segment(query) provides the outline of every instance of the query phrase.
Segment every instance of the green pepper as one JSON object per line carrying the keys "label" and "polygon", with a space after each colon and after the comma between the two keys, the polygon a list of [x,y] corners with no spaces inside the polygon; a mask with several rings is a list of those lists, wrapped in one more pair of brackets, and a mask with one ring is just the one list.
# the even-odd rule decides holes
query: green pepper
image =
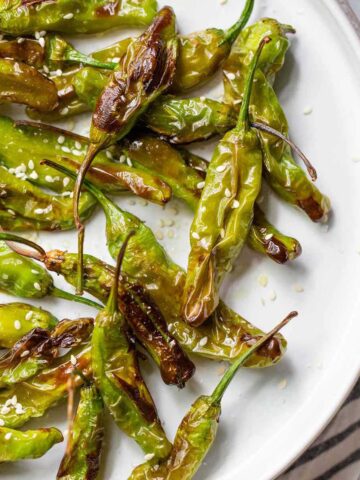
{"label": "green pepper", "polygon": [[156,0],[124,0],[120,3],[116,0],[75,0],[70,2],[66,0],[57,0],[55,4],[46,0],[2,0],[0,4],[0,31],[14,36],[31,34],[37,31],[48,30],[71,34],[76,33],[94,33],[121,26],[139,27],[148,25],[156,14],[157,4]]}
{"label": "green pepper", "polygon": [[[231,53],[224,66],[225,102],[236,107],[241,101],[245,80],[253,54],[254,47],[264,33],[270,34],[274,41],[265,48],[260,60],[259,69],[256,82],[253,89],[251,104],[251,114],[253,119],[275,129],[287,138],[288,134],[288,122],[272,86],[275,73],[282,67],[289,44],[286,33],[293,31],[292,27],[279,24],[276,20],[270,19],[263,20],[243,31],[233,46]],[[284,141],[280,142],[273,134],[262,131],[260,135],[264,157],[264,174],[269,184],[280,197],[291,204],[300,207],[314,221],[326,221],[330,208],[330,202],[307,177],[305,173],[292,157],[291,151]],[[278,60],[275,62],[275,54],[278,50]]]}
{"label": "green pepper", "polygon": [[36,328],[47,329],[55,327],[58,321],[52,314],[40,308],[30,305],[22,303],[11,303],[0,305],[0,348],[12,348],[16,342],[20,340],[24,336]]}
{"label": "green pepper", "polygon": [[189,91],[202,85],[213,76],[230,53],[231,46],[250,18],[254,5],[254,0],[247,0],[243,11],[239,20],[228,30],[212,29],[208,29],[202,32],[197,32],[190,35],[179,37],[180,45],[176,68],[177,72],[171,90],[176,93]]}
{"label": "green pepper", "polygon": [[253,220],[255,203],[261,189],[262,171],[262,153],[257,134],[249,125],[249,109],[251,92],[258,61],[264,47],[271,39],[266,36],[262,41],[250,65],[237,126],[225,135],[215,150],[207,172],[206,181],[191,227],[190,234],[191,249],[188,262],[188,269],[183,298],[183,314],[186,321],[195,326],[203,324],[215,310],[219,302],[219,289],[226,272],[230,271],[248,236]]}
{"label": "green pepper", "polygon": [[58,104],[58,96],[55,84],[33,67],[26,64],[13,60],[0,58],[0,103],[9,102],[27,105],[40,111],[52,111]]}
{"label": "green pepper", "polygon": [[[15,253],[7,246],[5,242],[0,241],[0,290],[5,293],[19,297],[37,299],[43,298],[48,295],[52,295],[56,297],[85,304],[97,308],[100,306],[92,301],[82,297],[78,297],[55,287],[51,275],[42,267],[32,260]],[[0,233],[0,238],[10,239],[11,234]]]}
{"label": "green pepper", "polygon": [[103,412],[104,408],[101,396],[94,385],[90,384],[82,387],[80,394],[80,399],[71,431],[69,435],[67,450],[61,462],[57,475],[57,479],[68,480],[96,479],[98,474],[103,443],[104,431],[103,423],[104,421],[104,416]]}
{"label": "green pepper", "polygon": [[0,442],[1,446],[0,459],[0,463],[5,462],[15,462],[20,460],[40,458],[50,450],[52,446],[63,441],[63,435],[57,428],[43,428],[36,430],[30,430],[22,432],[4,427],[0,427]]}
{"label": "green pepper", "polygon": [[[70,192],[74,186],[69,177],[60,173],[53,175],[53,170],[42,164],[43,159],[55,160],[60,155],[66,155],[67,159],[78,169],[84,158],[89,142],[87,138],[55,127],[42,124],[21,121],[15,122],[9,118],[0,116],[0,128],[2,133],[0,141],[0,163],[11,171],[20,175],[39,186],[59,193]],[[104,152],[99,152],[88,174],[90,180],[110,194],[118,194],[128,190],[137,195],[160,204],[166,203],[171,197],[171,189],[166,183],[150,172],[145,172],[127,164],[122,150],[116,147],[112,147]],[[84,199],[88,199],[85,203],[89,203],[89,197],[85,195]],[[58,220],[62,219],[65,215],[59,215]],[[67,199],[63,199],[67,203]]]}
{"label": "green pepper", "polygon": [[158,416],[154,402],[140,372],[137,356],[125,318],[118,308],[119,277],[121,273],[121,267],[130,235],[119,252],[112,288],[107,305],[96,317],[91,343],[92,347],[92,366],[94,378],[106,405],[119,428],[136,441],[146,454],[151,454],[160,459],[166,458],[170,452],[171,446],[167,439]]}
{"label": "green pepper", "polygon": [[84,344],[89,341],[93,328],[93,320],[88,318],[73,320],[64,320],[58,323],[51,332],[40,328],[36,328],[27,334],[17,342],[11,350],[0,357],[0,389],[26,380],[34,376],[40,371],[51,365],[60,354],[60,349],[65,348],[74,348],[80,344]]}
{"label": "green pepper", "polygon": [[135,468],[128,480],[191,480],[196,473],[213,444],[215,440],[221,414],[221,401],[226,390],[238,371],[253,354],[267,342],[298,313],[293,311],[287,318],[255,344],[234,363],[227,371],[211,396],[200,396],[193,404],[178,428],[170,456],[167,460],[160,462],[151,460]]}
{"label": "green pepper", "polygon": [[14,39],[0,42],[0,58],[12,59],[18,62],[22,62],[39,69],[44,65],[45,58],[45,54],[44,49],[36,40],[27,38],[23,38],[20,42],[19,39]]}
{"label": "green pepper", "polygon": [[[98,200],[106,215],[107,225],[107,239],[110,252],[114,257],[130,231],[136,232],[129,243],[124,261],[123,269],[128,278],[141,285],[147,294],[159,308],[166,321],[167,329],[185,350],[211,359],[233,361],[254,343],[263,333],[221,302],[209,322],[196,329],[181,319],[181,303],[185,279],[185,272],[169,258],[151,230],[135,216],[122,210],[108,199],[85,179],[86,186]],[[94,257],[86,256],[86,290],[98,298],[107,298],[113,271]],[[54,251],[48,253],[45,261],[48,268],[64,275],[67,280],[74,285],[76,281],[75,275],[77,268],[76,262],[69,255],[65,257],[63,252]],[[267,367],[279,361],[285,351],[286,343],[283,337],[274,339],[268,349],[253,357],[247,367]],[[57,169],[65,168],[57,165]]]}
{"label": "green pepper", "polygon": [[[10,428],[19,428],[32,418],[42,417],[47,410],[55,406],[66,397],[68,390],[68,380],[73,375],[74,367],[73,361],[76,360],[76,367],[87,377],[91,371],[91,363],[90,346],[83,346],[61,358],[52,366],[44,370],[36,376],[31,379],[13,386],[8,389],[0,391],[0,424]],[[76,375],[74,379],[75,386],[80,386],[83,382],[82,378]]]}
{"label": "green pepper", "polygon": [[[8,170],[4,167],[0,167],[0,202],[3,208],[21,217],[40,222],[39,224],[49,230],[66,230],[74,228],[74,222],[72,212],[72,198],[59,195],[55,195],[47,193],[25,180],[26,176],[26,166],[22,163],[23,167],[18,167],[14,171],[15,175],[11,173],[14,170]],[[85,193],[80,200],[80,215],[83,220],[89,218],[94,211],[96,203],[92,197]]]}
{"label": "green pepper", "polygon": [[172,83],[175,71],[175,65],[177,53],[177,40],[175,28],[175,15],[170,7],[164,7],[157,15],[152,24],[139,38],[129,45],[128,50],[110,77],[108,83],[99,98],[92,119],[90,134],[90,144],[85,159],[80,167],[74,190],[74,218],[79,234],[79,266],[77,292],[82,294],[83,288],[83,280],[82,263],[84,236],[84,227],[79,216],[78,204],[83,180],[94,158],[98,152],[115,143],[125,136],[132,129],[138,118],[158,96],[162,94]]}

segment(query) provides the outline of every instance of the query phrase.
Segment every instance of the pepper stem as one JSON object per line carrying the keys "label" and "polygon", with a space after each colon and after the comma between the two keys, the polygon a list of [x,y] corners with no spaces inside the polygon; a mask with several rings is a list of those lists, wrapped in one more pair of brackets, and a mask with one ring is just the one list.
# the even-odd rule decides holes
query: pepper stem
{"label": "pepper stem", "polygon": [[261,41],[257,50],[251,62],[248,75],[246,80],[242,104],[238,120],[237,127],[240,128],[244,128],[244,126],[246,130],[249,128],[249,112],[250,102],[253,84],[255,74],[259,59],[263,49],[265,45],[271,41],[271,37],[264,37]]}
{"label": "pepper stem", "polygon": [[251,126],[256,129],[263,131],[278,138],[279,138],[289,145],[297,154],[301,159],[305,165],[310,176],[313,182],[317,180],[317,172],[316,170],[309,160],[297,145],[279,131],[265,124],[260,123],[256,122],[251,122]]}
{"label": "pepper stem", "polygon": [[71,62],[76,63],[80,63],[98,68],[106,69],[110,70],[114,70],[117,64],[112,62],[102,62],[97,60],[78,51],[72,48],[68,48],[65,54],[65,60]]}
{"label": "pepper stem", "polygon": [[107,305],[106,306],[106,311],[111,314],[115,313],[118,309],[118,294],[119,282],[121,274],[121,270],[123,261],[126,251],[129,242],[131,238],[136,232],[132,231],[126,237],[118,255],[117,260],[114,279],[111,290]]}
{"label": "pepper stem", "polygon": [[227,30],[225,36],[224,40],[219,44],[222,45],[225,43],[229,43],[232,44],[246,25],[252,13],[255,1],[256,0],[247,0],[245,6],[239,19],[234,25]]}
{"label": "pepper stem", "polygon": [[74,301],[94,308],[98,310],[102,310],[103,306],[89,299],[75,295],[60,289],[56,287],[51,288],[51,292],[55,297],[64,299],[70,301]]}
{"label": "pepper stem", "polygon": [[218,404],[220,403],[225,392],[238,370],[257,350],[272,338],[285,326],[295,317],[298,315],[298,312],[291,312],[284,320],[271,331],[260,339],[260,340],[234,362],[227,371],[218,385],[211,396],[212,404]]}
{"label": "pepper stem", "polygon": [[87,172],[89,169],[93,160],[99,151],[100,150],[99,146],[91,143],[89,146],[86,156],[79,169],[74,188],[73,203],[73,211],[75,224],[78,231],[78,256],[77,279],[77,287],[76,292],[79,296],[83,294],[83,287],[84,255],[84,246],[85,228],[81,221],[79,213],[79,206],[81,190],[82,185]]}
{"label": "pepper stem", "polygon": [[[6,232],[2,231],[0,226],[0,240],[5,241],[8,246],[12,250],[16,253],[18,253],[23,256],[34,259],[42,262],[46,256],[46,252],[42,247],[35,243],[25,238]],[[31,252],[15,245],[10,244],[7,242],[13,242],[28,246],[34,250],[34,252]]]}

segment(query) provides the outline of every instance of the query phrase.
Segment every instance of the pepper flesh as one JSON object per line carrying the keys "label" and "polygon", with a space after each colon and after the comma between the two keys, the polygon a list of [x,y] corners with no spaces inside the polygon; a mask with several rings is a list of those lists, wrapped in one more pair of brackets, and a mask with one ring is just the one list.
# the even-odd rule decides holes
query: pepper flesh
{"label": "pepper flesh", "polygon": [[236,373],[255,352],[268,341],[298,313],[293,311],[287,318],[255,344],[251,349],[240,357],[227,371],[211,396],[201,396],[194,402],[189,411],[182,421],[177,431],[170,457],[162,462],[149,461],[135,468],[128,480],[191,480],[196,473],[213,444],[217,433],[221,411],[221,400],[226,390]]}
{"label": "pepper flesh", "polygon": [[1,446],[0,457],[0,463],[5,462],[15,462],[20,460],[40,458],[50,450],[52,446],[63,441],[63,435],[57,428],[43,428],[36,430],[30,430],[22,432],[4,427],[0,427],[0,442]]}
{"label": "pepper flesh", "polygon": [[57,479],[65,480],[78,479],[96,479],[99,471],[104,434],[104,406],[101,396],[94,385],[83,386],[80,392],[80,399],[71,431],[69,435],[67,450],[61,462],[57,475]]}
{"label": "pepper flesh", "polygon": [[166,458],[170,452],[171,446],[167,439],[156,410],[153,400],[140,372],[137,356],[132,338],[124,316],[118,309],[119,278],[121,271],[121,264],[124,257],[127,241],[126,241],[119,253],[112,287],[107,305],[96,317],[91,343],[92,349],[92,368],[95,381],[105,403],[119,428],[136,441],[146,454],[151,454],[160,459]]}
{"label": "pepper flesh", "polygon": [[121,26],[141,27],[149,24],[156,14],[157,4],[156,0],[122,0],[119,4],[118,0],[77,0],[70,2],[66,0],[58,0],[54,3],[46,0],[2,0],[0,4],[0,30],[5,33],[16,36],[34,33],[38,31],[46,30],[72,34],[77,33],[94,33]]}
{"label": "pepper flesh", "polygon": [[6,59],[0,58],[0,103],[9,102],[27,105],[40,111],[50,111],[57,107],[58,101],[57,89],[54,83],[31,66],[11,59]]}
{"label": "pepper flesh", "polygon": [[219,290],[225,274],[230,271],[248,236],[254,215],[254,206],[261,189],[262,169],[262,157],[261,146],[256,133],[249,125],[248,112],[253,81],[261,51],[270,39],[265,36],[252,60],[247,79],[238,124],[234,129],[225,135],[215,150],[207,172],[206,180],[190,231],[190,239],[191,249],[188,261],[188,269],[183,298],[183,314],[186,321],[195,326],[203,324],[215,310],[219,302]]}
{"label": "pepper flesh", "polygon": [[36,328],[47,329],[55,327],[57,320],[51,313],[34,306],[22,303],[10,303],[0,305],[0,348],[12,348],[16,342],[20,340],[24,336]]}

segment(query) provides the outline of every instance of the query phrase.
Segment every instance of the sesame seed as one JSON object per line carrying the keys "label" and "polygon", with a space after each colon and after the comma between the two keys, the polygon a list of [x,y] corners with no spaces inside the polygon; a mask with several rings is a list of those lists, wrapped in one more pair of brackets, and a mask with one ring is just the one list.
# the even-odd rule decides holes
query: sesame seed
{"label": "sesame seed", "polygon": [[40,46],[44,48],[45,46],[45,40],[42,36],[41,39],[40,37],[38,41],[40,45]]}
{"label": "sesame seed", "polygon": [[203,347],[207,344],[208,340],[208,337],[203,337],[199,342],[199,346]]}
{"label": "sesame seed", "polygon": [[264,237],[266,241],[267,239],[267,241],[272,239],[273,238],[273,234],[268,234]]}
{"label": "sesame seed", "polygon": [[220,173],[225,171],[226,167],[225,165],[221,165],[216,168],[217,172],[221,172]]}
{"label": "sesame seed", "polygon": [[199,240],[200,239],[200,235],[196,232],[193,232],[192,235],[193,238]]}
{"label": "sesame seed", "polygon": [[40,33],[37,31],[35,31],[34,34],[36,40],[39,40],[40,36]]}
{"label": "sesame seed", "polygon": [[29,160],[28,165],[29,169],[33,170],[35,166],[33,160]]}
{"label": "sesame seed", "polygon": [[313,108],[310,106],[308,106],[304,108],[303,113],[305,115],[309,115],[313,112]]}
{"label": "sesame seed", "polygon": [[77,360],[75,356],[73,355],[71,355],[70,360],[71,364],[75,366],[76,366],[77,362]]}
{"label": "sesame seed", "polygon": [[168,238],[170,238],[170,239],[174,238],[175,234],[173,230],[171,229],[169,229],[167,233]]}
{"label": "sesame seed", "polygon": [[133,166],[132,162],[130,158],[127,158],[127,162],[128,166],[132,167]]}
{"label": "sesame seed", "polygon": [[52,176],[48,175],[45,176],[45,181],[49,183],[53,183],[54,182],[54,178]]}
{"label": "sesame seed", "polygon": [[64,146],[60,149],[64,152],[67,153],[71,153],[71,151],[68,147]]}
{"label": "sesame seed", "polygon": [[220,237],[223,238],[225,237],[225,230],[223,227],[220,231]]}
{"label": "sesame seed", "polygon": [[29,176],[29,178],[34,179],[32,180],[37,180],[39,176],[37,172],[34,169],[34,172],[33,170]]}
{"label": "sesame seed", "polygon": [[32,319],[34,312],[30,311],[25,315],[25,319],[28,321]]}
{"label": "sesame seed", "polygon": [[275,291],[273,290],[272,290],[269,295],[269,297],[268,297],[270,301],[275,301],[277,299],[277,295]]}
{"label": "sesame seed", "polygon": [[260,274],[258,278],[258,283],[261,287],[265,288],[268,284],[268,282],[269,280],[267,275],[265,274]]}
{"label": "sesame seed", "polygon": [[234,73],[231,72],[227,74],[226,77],[230,80],[235,80],[236,76]]}
{"label": "sesame seed", "polygon": [[304,287],[302,285],[298,284],[294,284],[293,286],[293,290],[298,293],[300,293],[304,292]]}
{"label": "sesame seed", "polygon": [[70,108],[66,107],[64,108],[60,111],[60,115],[67,115],[69,113],[69,109]]}
{"label": "sesame seed", "polygon": [[63,180],[63,184],[65,188],[66,187],[68,186],[70,182],[70,178],[69,177],[65,177]]}
{"label": "sesame seed", "polygon": [[278,384],[278,388],[281,390],[283,390],[287,387],[287,383],[288,383],[286,379],[281,380]]}
{"label": "sesame seed", "polygon": [[205,186],[205,181],[201,181],[203,182],[199,182],[197,185],[198,190],[199,189],[203,189]]}
{"label": "sesame seed", "polygon": [[21,353],[20,357],[23,358],[29,355],[30,353],[30,351],[29,350],[25,350],[25,351]]}
{"label": "sesame seed", "polygon": [[34,282],[34,283],[33,285],[36,290],[41,291],[41,287],[39,283],[38,282]]}
{"label": "sesame seed", "polygon": [[15,394],[9,401],[10,404],[14,406],[16,406],[17,402],[17,397]]}
{"label": "sesame seed", "polygon": [[21,328],[21,322],[19,320],[15,320],[14,322],[14,326],[16,330],[20,330]]}
{"label": "sesame seed", "polygon": [[63,18],[67,20],[69,19],[69,20],[73,18],[74,16],[74,14],[73,13],[69,13],[63,16]]}
{"label": "sesame seed", "polygon": [[3,415],[5,415],[9,413],[10,412],[10,408],[9,407],[4,405],[1,409],[0,413]]}
{"label": "sesame seed", "polygon": [[74,149],[73,151],[72,149],[72,154],[76,156],[82,156],[82,152],[80,150]]}
{"label": "sesame seed", "polygon": [[0,426],[4,426],[5,424],[4,420],[2,419],[0,419]]}
{"label": "sesame seed", "polygon": [[146,454],[144,458],[146,460],[144,461],[149,461],[153,459],[155,455],[156,454],[151,453],[153,454]]}
{"label": "sesame seed", "polygon": [[62,135],[60,135],[57,140],[57,141],[59,144],[63,144],[65,141],[65,137]]}
{"label": "sesame seed", "polygon": [[228,198],[232,197],[231,196],[231,192],[227,187],[225,191],[225,196]]}
{"label": "sesame seed", "polygon": [[106,151],[106,154],[107,158],[112,159],[113,159],[113,156],[111,152],[110,151]]}
{"label": "sesame seed", "polygon": [[121,155],[119,159],[120,163],[125,163],[126,161],[126,156],[125,155]]}
{"label": "sesame seed", "polygon": [[4,440],[9,440],[11,438],[12,434],[13,433],[10,432],[6,433],[6,434],[4,438],[6,439]]}
{"label": "sesame seed", "polygon": [[156,236],[158,240],[162,240],[164,239],[164,235],[163,232],[162,232],[158,230],[156,233]]}
{"label": "sesame seed", "polygon": [[234,200],[232,204],[232,208],[235,209],[239,208],[240,204],[238,200]]}
{"label": "sesame seed", "polygon": [[76,141],[75,144],[76,149],[81,150],[82,148],[82,144],[78,141]]}

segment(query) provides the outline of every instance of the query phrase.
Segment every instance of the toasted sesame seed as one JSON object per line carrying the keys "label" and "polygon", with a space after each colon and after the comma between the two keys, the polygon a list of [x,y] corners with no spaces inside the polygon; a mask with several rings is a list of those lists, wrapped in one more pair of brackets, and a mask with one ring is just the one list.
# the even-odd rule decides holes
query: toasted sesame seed
{"label": "toasted sesame seed", "polygon": [[34,312],[30,311],[26,313],[25,318],[27,321],[31,320],[33,316]]}
{"label": "toasted sesame seed", "polygon": [[263,287],[265,288],[268,284],[268,282],[269,280],[267,275],[265,274],[260,274],[258,278],[258,284]]}
{"label": "toasted sesame seed", "polygon": [[60,111],[60,115],[67,115],[69,113],[69,109],[70,108],[66,107],[64,108]]}
{"label": "toasted sesame seed", "polygon": [[201,181],[203,182],[199,182],[197,185],[198,190],[199,189],[203,189],[205,186],[205,181]]}
{"label": "toasted sesame seed", "polygon": [[196,232],[193,232],[192,235],[193,238],[199,240],[200,239],[200,235]]}
{"label": "toasted sesame seed", "polygon": [[60,135],[57,140],[58,143],[62,145],[65,141],[65,137],[62,135]]}
{"label": "toasted sesame seed", "polygon": [[45,181],[49,183],[53,183],[54,182],[54,178],[52,176],[48,175],[45,176]]}
{"label": "toasted sesame seed", "polygon": [[23,358],[29,355],[30,353],[30,351],[29,350],[25,350],[25,351],[21,353],[20,357]]}
{"label": "toasted sesame seed", "polygon": [[73,355],[71,355],[70,360],[71,364],[75,366],[77,364],[77,360],[75,356]]}
{"label": "toasted sesame seed", "polygon": [[82,144],[78,141],[76,141],[75,144],[76,149],[81,150],[82,148]]}
{"label": "toasted sesame seed", "polygon": [[33,170],[35,166],[33,160],[29,160],[28,165],[29,169]]}
{"label": "toasted sesame seed", "polygon": [[234,200],[232,204],[232,208],[235,209],[239,208],[240,204],[238,200]]}
{"label": "toasted sesame seed", "polygon": [[45,46],[45,40],[42,36],[41,39],[40,37],[38,41],[40,45],[40,46],[44,48]]}
{"label": "toasted sesame seed", "polygon": [[225,237],[225,230],[223,227],[220,231],[220,237],[223,238]]}
{"label": "toasted sesame seed", "polygon": [[12,434],[13,433],[9,432],[7,433],[6,433],[4,437],[6,439],[4,440],[9,440],[11,438]]}
{"label": "toasted sesame seed", "polygon": [[64,146],[60,149],[64,152],[67,153],[71,153],[71,151],[68,147]]}
{"label": "toasted sesame seed", "polygon": [[226,167],[225,165],[221,165],[216,168],[217,172],[221,172],[220,173],[225,171]]}
{"label": "toasted sesame seed", "polygon": [[0,419],[0,426],[4,426],[5,424],[4,420],[2,419]]}
{"label": "toasted sesame seed", "polygon": [[203,337],[199,342],[199,346],[204,347],[208,342],[208,337]]}
{"label": "toasted sesame seed", "polygon": [[34,283],[33,285],[36,290],[41,291],[41,287],[39,283],[38,282],[34,282]]}
{"label": "toasted sesame seed", "polygon": [[69,18],[69,20],[73,18],[74,16],[74,14],[73,13],[69,13],[65,15],[64,14],[63,19],[64,19],[68,20]]}
{"label": "toasted sesame seed", "polygon": [[65,187],[70,183],[70,179],[69,177],[65,177],[63,180],[63,186]]}
{"label": "toasted sesame seed", "polygon": [[153,459],[155,455],[156,454],[150,453],[152,454],[146,454],[144,458],[146,460],[144,461],[149,461]]}
{"label": "toasted sesame seed", "polygon": [[227,187],[225,190],[225,196],[228,198],[232,197],[231,196],[231,192]]}
{"label": "toasted sesame seed", "polygon": [[14,322],[14,326],[16,330],[20,330],[21,328],[21,322],[19,320],[15,320]]}
{"label": "toasted sesame seed", "polygon": [[34,172],[33,170],[29,176],[29,178],[34,179],[34,180],[38,179],[39,176],[37,172],[34,170]]}

